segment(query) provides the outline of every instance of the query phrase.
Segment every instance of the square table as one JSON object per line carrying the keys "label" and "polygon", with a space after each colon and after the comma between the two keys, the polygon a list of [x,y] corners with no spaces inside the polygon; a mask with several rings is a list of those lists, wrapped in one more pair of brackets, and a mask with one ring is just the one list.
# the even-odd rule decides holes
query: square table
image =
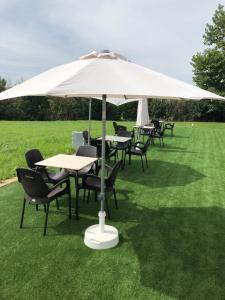
{"label": "square table", "polygon": [[[108,135],[104,137],[106,138],[105,139],[106,141],[115,142],[120,142],[124,143],[129,141],[133,138],[131,137],[125,137],[119,136]],[[101,137],[96,140],[102,140],[102,137]]]}
{"label": "square table", "polygon": [[86,157],[82,156],[71,155],[63,154],[60,154],[56,155],[36,163],[35,164],[39,166],[51,167],[55,167],[74,170],[76,173],[75,179],[76,185],[76,204],[75,211],[77,220],[78,218],[78,171],[97,161],[97,158]]}

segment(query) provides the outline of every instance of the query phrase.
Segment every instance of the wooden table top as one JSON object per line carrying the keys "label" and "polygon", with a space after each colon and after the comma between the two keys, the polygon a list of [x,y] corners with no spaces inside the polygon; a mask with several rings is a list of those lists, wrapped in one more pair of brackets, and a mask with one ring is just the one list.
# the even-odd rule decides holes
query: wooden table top
{"label": "wooden table top", "polygon": [[[105,135],[105,139],[106,141],[117,142],[127,142],[131,140],[131,137],[114,136],[107,135],[106,137]],[[98,138],[98,140],[102,140],[102,136],[101,138]]]}
{"label": "wooden table top", "polygon": [[63,154],[60,154],[56,155],[36,163],[36,165],[41,166],[52,167],[56,167],[66,169],[79,170],[93,163],[98,159],[96,158],[87,157],[81,156],[71,155]]}

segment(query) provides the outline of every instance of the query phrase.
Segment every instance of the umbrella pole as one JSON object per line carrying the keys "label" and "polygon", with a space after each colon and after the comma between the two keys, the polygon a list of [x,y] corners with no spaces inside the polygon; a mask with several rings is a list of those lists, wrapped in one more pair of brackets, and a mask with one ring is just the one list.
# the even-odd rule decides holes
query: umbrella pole
{"label": "umbrella pole", "polygon": [[88,137],[88,145],[90,145],[90,141],[91,131],[91,116],[92,104],[92,100],[93,99],[89,98],[89,122]]}
{"label": "umbrella pole", "polygon": [[99,214],[98,213],[99,219],[99,223],[100,231],[103,232],[104,232],[105,222],[105,218],[106,214],[104,210],[105,192],[105,145],[106,125],[106,95],[103,95],[102,98],[102,143],[101,156],[102,154],[101,161],[101,191],[100,196],[101,204]]}
{"label": "umbrella pole", "polygon": [[104,189],[105,183],[105,144],[106,126],[106,95],[103,95],[102,98],[102,148],[101,155],[102,153],[101,161],[102,159],[101,166],[101,210],[99,211],[103,212],[104,210],[105,192],[105,187]]}
{"label": "umbrella pole", "polygon": [[102,95],[102,145],[101,178],[101,190],[100,194],[101,206],[100,210],[98,214],[99,218],[99,224],[93,225],[87,228],[85,232],[84,242],[86,246],[92,249],[100,250],[107,249],[114,247],[118,244],[119,240],[119,236],[118,231],[115,227],[109,225],[105,225],[105,218],[106,214],[104,210],[105,192],[105,146],[106,124],[106,95]]}

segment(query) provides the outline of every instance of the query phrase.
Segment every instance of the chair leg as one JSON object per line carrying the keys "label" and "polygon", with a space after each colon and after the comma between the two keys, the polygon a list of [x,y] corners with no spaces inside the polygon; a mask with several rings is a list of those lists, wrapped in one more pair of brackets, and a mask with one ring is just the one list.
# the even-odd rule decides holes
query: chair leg
{"label": "chair leg", "polygon": [[25,210],[25,206],[26,202],[25,197],[24,199],[22,211],[21,217],[20,228],[22,228],[23,224],[24,214]]}
{"label": "chair leg", "polygon": [[129,152],[129,166],[131,163],[131,154]]}
{"label": "chair leg", "polygon": [[95,190],[95,202],[97,202],[97,190]]}
{"label": "chair leg", "polygon": [[105,200],[107,212],[108,219],[111,219],[109,208],[107,197],[107,193],[105,193]]}
{"label": "chair leg", "polygon": [[122,168],[120,169],[123,169],[124,157],[124,150],[122,150]]}
{"label": "chair leg", "polygon": [[44,211],[46,214],[46,204],[44,204]]}
{"label": "chair leg", "polygon": [[56,198],[56,205],[58,211],[59,209],[59,205],[58,198]]}
{"label": "chair leg", "polygon": [[115,204],[116,209],[118,209],[118,205],[116,195],[116,191],[114,187],[113,192],[114,196]]}
{"label": "chair leg", "polygon": [[142,155],[141,156],[142,169],[144,173],[144,167]]}
{"label": "chair leg", "polygon": [[146,165],[148,169],[148,165],[147,156],[145,152],[145,155]]}
{"label": "chair leg", "polygon": [[83,201],[85,201],[86,193],[86,188],[84,188],[83,199]]}
{"label": "chair leg", "polygon": [[88,189],[88,192],[87,201],[89,204],[90,194],[90,189]]}
{"label": "chair leg", "polygon": [[43,234],[45,237],[47,228],[48,216],[50,203],[47,203],[46,212],[45,219],[44,230]]}
{"label": "chair leg", "polygon": [[38,211],[38,204],[36,204],[36,211]]}
{"label": "chair leg", "polygon": [[124,166],[125,168],[126,160],[126,154],[127,154],[125,149],[124,162]]}
{"label": "chair leg", "polygon": [[68,195],[68,199],[69,213],[69,219],[71,219],[71,192],[69,189]]}

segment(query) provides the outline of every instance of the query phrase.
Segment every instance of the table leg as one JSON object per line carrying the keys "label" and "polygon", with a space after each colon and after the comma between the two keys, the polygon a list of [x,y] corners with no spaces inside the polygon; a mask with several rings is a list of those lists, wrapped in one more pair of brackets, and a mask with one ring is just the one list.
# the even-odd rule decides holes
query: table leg
{"label": "table leg", "polygon": [[79,195],[78,182],[78,171],[76,171],[75,183],[76,187],[74,188],[76,188],[76,192],[75,205],[75,213],[77,221],[79,219],[78,212],[78,199]]}

